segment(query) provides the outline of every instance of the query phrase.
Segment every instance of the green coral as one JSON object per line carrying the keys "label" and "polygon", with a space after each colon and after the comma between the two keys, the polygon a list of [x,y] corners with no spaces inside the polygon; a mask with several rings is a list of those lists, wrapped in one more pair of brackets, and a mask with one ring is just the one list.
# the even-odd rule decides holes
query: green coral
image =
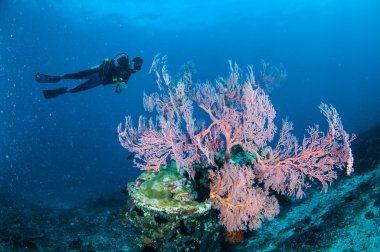
{"label": "green coral", "polygon": [[131,183],[128,187],[129,192],[135,203],[139,207],[144,210],[151,211],[167,217],[178,216],[182,218],[193,215],[201,215],[209,211],[211,207],[210,203],[196,201],[196,197],[197,195],[190,181],[178,173],[175,165],[171,164],[167,169],[163,169],[157,173],[145,172],[140,175],[135,182]]}

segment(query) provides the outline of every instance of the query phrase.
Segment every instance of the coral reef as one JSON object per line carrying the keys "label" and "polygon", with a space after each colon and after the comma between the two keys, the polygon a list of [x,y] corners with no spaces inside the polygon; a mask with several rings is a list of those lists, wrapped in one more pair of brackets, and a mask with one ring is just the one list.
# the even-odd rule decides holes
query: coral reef
{"label": "coral reef", "polygon": [[128,184],[127,189],[130,196],[128,204],[123,213],[125,220],[130,220],[141,234],[137,239],[137,243],[141,250],[152,248],[156,251],[180,251],[185,249],[188,251],[218,251],[218,240],[220,227],[215,218],[211,213],[211,204],[207,202],[200,202],[196,201],[197,195],[192,186],[189,180],[179,174],[175,168],[162,170],[158,173],[152,172],[144,172],[135,181]]}
{"label": "coral reef", "polygon": [[[142,170],[159,171],[169,162],[175,162],[179,173],[186,174],[193,179],[196,175],[195,164],[199,164],[209,170],[211,186],[210,197],[214,208],[220,212],[220,221],[229,231],[258,229],[263,221],[272,219],[279,213],[278,200],[269,193],[303,198],[306,189],[310,188],[313,181],[318,181],[326,192],[329,186],[338,176],[338,170],[345,168],[348,176],[353,172],[353,157],[350,145],[356,136],[351,136],[344,130],[340,116],[333,106],[322,103],[319,107],[322,114],[326,117],[328,128],[326,132],[321,131],[318,125],[309,128],[306,135],[301,142],[292,134],[293,124],[284,119],[277,144],[272,144],[277,128],[274,122],[276,112],[268,96],[256,82],[252,66],[248,67],[247,73],[244,78],[237,64],[230,63],[230,72],[227,78],[218,78],[215,85],[209,82],[193,83],[191,72],[185,72],[181,78],[173,80],[167,71],[166,58],[156,57],[150,70],[156,75],[160,92],[144,96],[144,108],[150,112],[154,111],[158,114],[156,120],[140,116],[138,127],[134,127],[130,116],[126,117],[124,129],[120,123],[118,129],[120,144],[135,155],[134,164]],[[230,161],[234,148],[240,148],[247,158],[243,163]],[[195,114],[196,108],[206,116],[205,120]],[[266,80],[283,79],[266,76]],[[273,72],[281,74],[282,70]]]}

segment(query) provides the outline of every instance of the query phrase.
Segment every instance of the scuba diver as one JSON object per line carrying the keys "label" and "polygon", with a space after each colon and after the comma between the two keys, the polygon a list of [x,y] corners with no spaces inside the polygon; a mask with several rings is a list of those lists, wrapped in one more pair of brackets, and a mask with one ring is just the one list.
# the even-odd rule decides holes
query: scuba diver
{"label": "scuba diver", "polygon": [[110,60],[105,58],[102,63],[87,70],[85,70],[75,73],[68,73],[61,76],[53,76],[40,73],[35,73],[35,80],[40,83],[56,83],[63,79],[85,79],[85,82],[73,88],[63,87],[55,89],[49,89],[43,90],[43,94],[46,99],[52,98],[67,93],[74,93],[91,89],[100,85],[105,85],[116,84],[115,92],[120,93],[126,86],[130,76],[140,70],[144,60],[140,57],[133,58],[131,66],[129,63],[129,57],[123,53]]}

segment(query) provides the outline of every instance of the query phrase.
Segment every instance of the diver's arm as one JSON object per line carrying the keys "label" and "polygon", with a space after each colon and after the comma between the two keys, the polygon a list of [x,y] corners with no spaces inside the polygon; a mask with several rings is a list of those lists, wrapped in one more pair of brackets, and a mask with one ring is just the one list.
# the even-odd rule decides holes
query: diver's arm
{"label": "diver's arm", "polygon": [[127,84],[132,73],[133,75],[133,72],[132,72],[131,72],[128,74],[122,76],[124,77],[120,77],[114,81],[118,82],[117,83],[115,92],[117,93],[121,93],[123,89],[124,90],[127,86]]}
{"label": "diver's arm", "polygon": [[127,82],[121,78],[120,78],[116,84],[115,91],[117,93],[121,93],[127,86]]}

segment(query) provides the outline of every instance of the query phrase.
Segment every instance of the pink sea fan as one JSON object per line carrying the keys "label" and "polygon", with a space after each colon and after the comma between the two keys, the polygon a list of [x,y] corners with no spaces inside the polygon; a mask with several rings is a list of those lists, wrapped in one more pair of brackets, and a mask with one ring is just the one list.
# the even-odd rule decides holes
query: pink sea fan
{"label": "pink sea fan", "polygon": [[294,195],[299,198],[304,195],[303,189],[311,186],[308,180],[318,180],[322,185],[325,192],[333,180],[337,178],[336,168],[341,169],[346,166],[348,176],[353,170],[353,158],[350,146],[351,141],[355,140],[355,135],[350,137],[344,130],[340,117],[335,108],[322,103],[319,107],[321,111],[326,117],[328,124],[327,134],[320,131],[318,125],[311,127],[307,130],[309,136],[303,138],[302,142],[300,145],[295,136],[290,133],[294,126],[290,123],[284,120],[283,126],[277,146],[273,151],[270,147],[265,149],[265,153],[258,155],[256,160],[254,160],[255,171],[260,181],[264,183],[267,187],[283,194]]}
{"label": "pink sea fan", "polygon": [[209,172],[211,181],[211,190],[210,197],[213,203],[213,207],[220,211],[220,222],[225,226],[228,231],[249,230],[260,228],[261,224],[264,220],[272,220],[279,212],[279,207],[276,197],[268,195],[268,191],[253,185],[255,176],[251,166],[227,165],[224,168],[216,172],[212,171]]}
{"label": "pink sea fan", "polygon": [[[300,144],[292,132],[293,124],[284,120],[277,145],[273,149],[271,144],[277,129],[274,123],[276,112],[268,96],[256,83],[252,67],[248,67],[248,74],[243,78],[237,65],[230,62],[230,75],[225,79],[219,78],[214,86],[211,82],[193,84],[190,72],[185,73],[184,77],[174,81],[169,76],[166,65],[160,66],[161,62],[165,62],[167,58],[155,59],[151,70],[156,74],[160,92],[144,96],[144,106],[150,112],[157,111],[156,119],[140,117],[138,127],[134,128],[130,117],[126,117],[124,128],[121,123],[118,127],[119,140],[124,147],[135,154],[135,165],[141,169],[158,171],[170,161],[175,161],[179,172],[187,171],[193,179],[195,175],[194,163],[202,163],[204,168],[212,166],[214,171],[210,171],[211,189],[210,198],[215,209],[219,209],[221,223],[230,231],[253,229],[258,228],[265,219],[271,220],[279,211],[278,202],[274,196],[269,196],[269,190],[290,196],[303,197],[305,189],[311,186],[311,181],[318,181],[325,191],[337,176],[337,170],[346,167],[348,176],[353,172],[353,158],[350,146],[355,137],[347,134],[343,127],[340,117],[335,108],[322,103],[319,107],[328,124],[327,133],[322,132],[318,125],[309,128],[306,135]],[[231,164],[231,152],[234,146],[239,146],[243,149],[244,155],[249,156],[250,164]],[[193,116],[194,104],[206,117],[203,124]]]}

